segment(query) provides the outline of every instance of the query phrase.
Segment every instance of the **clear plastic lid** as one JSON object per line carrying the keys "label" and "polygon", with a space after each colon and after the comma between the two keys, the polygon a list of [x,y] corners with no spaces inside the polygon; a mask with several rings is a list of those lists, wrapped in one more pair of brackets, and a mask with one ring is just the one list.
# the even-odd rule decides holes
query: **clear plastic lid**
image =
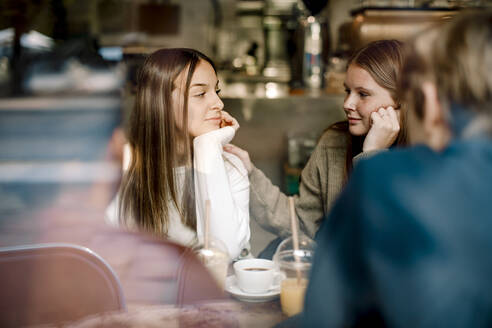
{"label": "clear plastic lid", "polygon": [[216,260],[223,260],[224,258],[229,259],[229,254],[226,247],[224,243],[217,239],[210,238],[207,249],[203,244],[198,245],[193,248],[194,251],[197,255],[200,260],[204,263],[208,263],[213,262]]}
{"label": "clear plastic lid", "polygon": [[294,250],[293,240],[291,236],[280,243],[273,257],[273,260],[278,268],[302,269],[309,268],[311,265],[313,260],[316,247],[316,244],[314,240],[303,234],[299,234],[298,241],[299,245],[297,250]]}

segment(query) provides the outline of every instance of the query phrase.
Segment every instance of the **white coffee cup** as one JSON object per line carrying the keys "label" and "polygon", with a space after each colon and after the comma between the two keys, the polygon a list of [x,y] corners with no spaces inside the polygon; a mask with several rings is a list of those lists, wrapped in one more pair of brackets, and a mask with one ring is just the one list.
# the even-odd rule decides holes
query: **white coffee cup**
{"label": "white coffee cup", "polygon": [[273,261],[264,259],[245,259],[235,262],[233,266],[238,287],[243,291],[248,293],[257,294],[264,293],[276,287],[279,287],[279,274],[276,269]]}

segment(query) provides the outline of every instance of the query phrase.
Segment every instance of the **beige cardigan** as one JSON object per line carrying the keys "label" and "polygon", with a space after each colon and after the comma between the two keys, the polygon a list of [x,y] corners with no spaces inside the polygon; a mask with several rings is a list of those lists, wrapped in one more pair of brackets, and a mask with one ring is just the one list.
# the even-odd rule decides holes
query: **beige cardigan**
{"label": "beige cardigan", "polygon": [[[322,220],[329,212],[344,184],[345,178],[345,166],[347,146],[350,136],[348,131],[330,128],[324,132],[304,169],[302,170],[299,188],[299,195],[294,196],[295,207],[300,227],[307,235],[313,238]],[[265,229],[284,238],[290,235],[290,223],[288,205],[288,197],[275,186],[271,182],[258,168],[254,167],[249,175],[250,181],[250,216],[254,219]],[[373,155],[380,151],[372,151],[367,153],[361,153],[353,158],[354,164],[359,160]]]}
{"label": "beige cardigan", "polygon": [[[333,202],[339,193],[344,183],[346,150],[349,136],[348,132],[328,128],[321,137],[307,164],[302,171],[299,189],[299,195],[294,196],[296,212],[301,229],[310,237],[314,237],[321,220],[329,211]],[[260,170],[254,167],[250,174],[250,215],[265,229],[284,238],[290,234],[290,226],[288,204],[288,197],[275,186],[271,182]]]}

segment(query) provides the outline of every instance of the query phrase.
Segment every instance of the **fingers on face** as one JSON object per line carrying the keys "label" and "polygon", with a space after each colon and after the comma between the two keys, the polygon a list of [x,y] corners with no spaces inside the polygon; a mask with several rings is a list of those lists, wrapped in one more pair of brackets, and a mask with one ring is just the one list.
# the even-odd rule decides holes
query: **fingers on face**
{"label": "fingers on face", "polygon": [[236,130],[240,127],[237,120],[228,113],[225,111],[221,111],[222,119],[226,124],[223,126],[228,126],[226,125],[233,126]]}
{"label": "fingers on face", "polygon": [[371,114],[371,119],[374,124],[378,124],[387,126],[387,128],[397,132],[400,128],[399,119],[399,113],[391,106],[385,107],[387,108],[382,107],[372,113]]}
{"label": "fingers on face", "polygon": [[223,126],[225,126],[231,123],[232,119],[231,121],[231,116],[226,112],[222,111],[221,114],[222,122],[224,123]]}
{"label": "fingers on face", "polygon": [[389,107],[387,111],[389,117],[390,117],[392,124],[394,130],[399,131],[399,116],[396,111],[396,110],[393,109],[393,107]]}
{"label": "fingers on face", "polygon": [[387,112],[386,108],[382,107],[377,110],[378,114],[382,117],[386,115],[387,113]]}
{"label": "fingers on face", "polygon": [[230,114],[223,110],[222,109],[221,114],[222,118],[225,119],[230,119],[231,115],[230,117]]}
{"label": "fingers on face", "polygon": [[373,124],[377,124],[382,122],[383,121],[382,117],[379,113],[378,111],[374,111],[376,112],[372,112],[370,117]]}
{"label": "fingers on face", "polygon": [[371,116],[372,124],[376,126],[385,130],[389,130],[394,131],[398,127],[398,123],[392,119],[388,113],[384,112],[382,114],[378,111],[371,113]]}
{"label": "fingers on face", "polygon": [[228,122],[234,122],[236,121],[234,117],[233,117],[228,113],[224,111],[222,111],[223,119],[227,121]]}

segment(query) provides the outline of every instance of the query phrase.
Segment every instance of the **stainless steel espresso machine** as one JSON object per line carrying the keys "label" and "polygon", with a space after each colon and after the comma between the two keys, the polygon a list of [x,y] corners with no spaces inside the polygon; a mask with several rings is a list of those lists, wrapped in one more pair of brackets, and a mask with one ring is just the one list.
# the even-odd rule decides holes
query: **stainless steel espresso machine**
{"label": "stainless steel espresso machine", "polygon": [[263,26],[265,33],[265,66],[263,70],[264,76],[286,81],[289,81],[291,89],[319,89],[323,87],[323,76],[330,49],[329,29],[327,19],[320,14],[329,0],[302,0],[266,0],[263,21]]}

